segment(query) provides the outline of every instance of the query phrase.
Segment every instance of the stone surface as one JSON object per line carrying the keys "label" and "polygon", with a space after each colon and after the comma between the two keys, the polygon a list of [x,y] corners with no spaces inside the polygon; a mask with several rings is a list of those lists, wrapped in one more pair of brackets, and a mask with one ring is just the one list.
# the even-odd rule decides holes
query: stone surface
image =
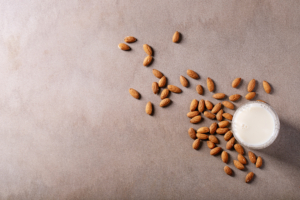
{"label": "stone surface", "polygon": [[[247,199],[300,199],[300,132],[299,115],[300,57],[300,2],[275,0],[255,1],[115,1],[109,0],[101,1],[83,0],[71,1],[45,0],[8,1],[0,0],[0,41],[0,131],[0,177],[0,199]],[[217,103],[206,87],[206,77],[212,77],[216,86],[216,91],[231,95],[237,93],[244,97],[234,104],[238,107],[246,102],[247,84],[254,77],[257,81],[257,99],[265,100],[275,109],[281,119],[281,129],[279,137],[271,147],[253,153],[263,158],[264,166],[259,170],[250,162],[244,171],[237,170],[232,163],[237,156],[236,151],[229,151],[229,165],[235,173],[232,177],[225,174],[220,156],[212,156],[204,141],[198,151],[192,149],[192,141],[187,132],[190,127],[208,126],[214,121],[205,119],[199,124],[192,125],[186,116],[192,99],[207,99]],[[160,97],[152,92],[151,83],[158,80],[152,73],[152,69],[159,69],[168,79],[168,83],[178,86],[184,91],[180,94],[170,94],[172,104],[165,108],[159,107]],[[154,48],[154,62],[148,67],[142,66],[146,54],[141,46],[146,43]],[[135,36],[139,41],[128,45],[133,49],[127,52],[119,50],[117,46],[128,35]],[[151,117],[145,113],[145,105],[149,100],[154,104],[154,113]],[[193,80],[186,75],[186,69],[192,69],[200,75],[200,80]],[[264,79],[272,85],[272,94],[266,94],[261,86]],[[132,87],[141,93],[141,100],[134,99],[127,91]],[[175,31],[182,33],[182,41],[177,44],[172,43],[172,37]],[[241,87],[235,89],[231,87],[231,81],[237,77],[242,77]],[[186,76],[190,84],[188,88],[181,87],[179,79],[180,75]],[[245,176],[250,170],[256,174],[250,184],[245,184]],[[195,88],[200,83],[204,88],[204,97],[197,94]],[[223,149],[226,144],[222,136],[217,135]],[[234,110],[224,109],[233,115]]]}

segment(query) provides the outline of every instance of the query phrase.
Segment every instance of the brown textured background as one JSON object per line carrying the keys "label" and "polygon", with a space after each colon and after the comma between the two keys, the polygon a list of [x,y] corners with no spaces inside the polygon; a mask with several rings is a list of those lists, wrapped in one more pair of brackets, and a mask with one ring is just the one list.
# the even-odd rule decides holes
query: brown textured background
{"label": "brown textured background", "polygon": [[[300,127],[299,123],[300,49],[300,2],[275,0],[233,1],[95,1],[69,1],[47,0],[6,1],[0,0],[0,13],[0,92],[0,151],[0,199],[7,199],[250,199],[300,199],[300,193]],[[259,170],[252,164],[246,165],[246,171],[239,171],[232,164],[238,153],[229,150],[230,158],[229,166],[234,170],[234,176],[230,177],[225,174],[220,156],[211,157],[205,142],[198,152],[192,149],[192,139],[186,134],[189,127],[209,126],[213,122],[205,118],[200,125],[191,125],[186,115],[192,99],[208,99],[215,103],[206,87],[205,80],[210,76],[216,83],[216,92],[223,92],[229,95],[236,93],[245,95],[247,82],[253,78],[258,81],[257,98],[265,100],[277,111],[281,121],[280,135],[273,145],[266,149],[254,152],[263,158],[265,164]],[[167,76],[169,84],[181,86],[183,94],[170,94],[172,104],[166,108],[159,108],[160,97],[151,92],[151,83],[159,80],[151,74],[155,67]],[[192,69],[200,74],[200,81],[189,78],[190,88],[184,88],[180,85],[179,75],[187,76],[186,69]],[[154,48],[154,63],[148,67],[143,67],[142,63],[146,54],[141,47],[145,42]],[[139,41],[130,45],[133,49],[128,52],[120,51],[117,46],[127,34],[135,36]],[[265,79],[274,87],[271,95],[264,93],[261,83]],[[172,35],[177,30],[182,33],[182,41],[178,45],[171,42]],[[153,102],[155,111],[152,117],[144,112],[147,101]],[[139,91],[143,97],[139,100],[132,98],[127,91],[132,87]],[[231,80],[240,76],[244,80],[238,89],[231,88]],[[253,171],[255,175],[252,184],[245,184],[244,179],[248,171]],[[197,84],[203,84],[205,92],[203,97],[198,95],[194,89]],[[221,142],[220,147],[226,147],[222,136],[217,136]],[[246,103],[244,97],[236,106]]]}

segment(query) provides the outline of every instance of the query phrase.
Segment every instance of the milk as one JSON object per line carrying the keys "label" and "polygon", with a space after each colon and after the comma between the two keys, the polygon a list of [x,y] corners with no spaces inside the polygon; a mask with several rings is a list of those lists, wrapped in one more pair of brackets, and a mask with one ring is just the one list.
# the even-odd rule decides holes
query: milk
{"label": "milk", "polygon": [[276,138],[278,134],[279,130],[279,122],[278,118],[276,114],[271,107],[264,103],[258,102],[253,102],[244,105],[237,110],[234,116],[232,123],[233,132],[235,137],[238,141],[246,146],[254,148],[264,148],[270,145]]}

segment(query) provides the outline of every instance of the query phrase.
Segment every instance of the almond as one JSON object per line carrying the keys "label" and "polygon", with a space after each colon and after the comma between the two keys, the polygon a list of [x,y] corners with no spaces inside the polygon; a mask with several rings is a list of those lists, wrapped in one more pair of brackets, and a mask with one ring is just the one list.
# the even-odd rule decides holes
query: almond
{"label": "almond", "polygon": [[199,95],[203,95],[203,87],[201,85],[197,85],[196,88],[196,90]]}
{"label": "almond", "polygon": [[229,98],[230,101],[236,101],[240,99],[241,95],[237,94],[233,94],[235,95],[231,95]]}
{"label": "almond", "polygon": [[260,102],[267,103],[265,101],[261,100],[255,100]]}
{"label": "almond", "polygon": [[151,115],[152,113],[152,103],[149,101],[146,105],[146,106],[145,110],[147,114]]}
{"label": "almond", "polygon": [[241,78],[238,78],[234,79],[232,83],[232,87],[235,88],[240,84],[241,80]]}
{"label": "almond", "polygon": [[218,121],[222,121],[223,119],[223,115],[222,117],[223,112],[222,108],[217,114],[216,117]]}
{"label": "almond", "polygon": [[185,77],[181,76],[180,77],[180,83],[183,85],[181,86],[188,87],[189,84],[187,79]]}
{"label": "almond", "polygon": [[209,91],[212,92],[213,92],[215,87],[214,84],[214,83],[211,78],[208,77],[207,80],[207,86]]}
{"label": "almond", "polygon": [[176,86],[172,85],[168,85],[168,89],[172,92],[177,93],[181,93],[182,92],[181,89]]}
{"label": "almond", "polygon": [[194,129],[193,128],[189,128],[188,132],[189,136],[193,139],[194,139],[198,138],[196,137],[196,133]]}
{"label": "almond", "polygon": [[161,99],[163,99],[167,98],[169,94],[169,90],[168,89],[164,89],[161,93]]}
{"label": "almond", "polygon": [[193,99],[190,105],[190,111],[195,111],[197,109],[198,105],[198,101],[195,99]]}
{"label": "almond", "polygon": [[271,91],[271,87],[267,81],[263,81],[263,87],[265,91],[265,92],[269,94]]}
{"label": "almond", "polygon": [[199,112],[203,112],[205,108],[205,103],[203,99],[201,99],[198,104],[198,110]]}
{"label": "almond", "polygon": [[202,140],[204,140],[208,139],[208,135],[199,133],[196,134],[197,138],[198,138]]}
{"label": "almond", "polygon": [[168,98],[163,99],[160,103],[160,107],[164,107],[168,105],[170,105],[168,104],[172,101]]}
{"label": "almond", "polygon": [[212,135],[208,135],[210,136],[208,137],[209,141],[214,142],[212,143],[218,144],[219,142],[219,141],[216,136]]}
{"label": "almond", "polygon": [[152,85],[152,89],[154,94],[157,94],[159,91],[159,87],[157,82],[153,82]]}
{"label": "almond", "polygon": [[210,134],[214,134],[217,128],[217,123],[215,122],[213,123],[212,123],[209,129],[210,129]]}
{"label": "almond", "polygon": [[204,114],[204,116],[210,119],[214,119],[215,117],[215,115],[207,111],[205,111]]}
{"label": "almond", "polygon": [[225,151],[223,151],[221,155],[221,158],[224,163],[228,163],[228,157],[229,157],[227,152]]}
{"label": "almond", "polygon": [[218,123],[218,125],[220,128],[224,128],[228,126],[229,124],[229,122],[227,121],[222,121]]}
{"label": "almond", "polygon": [[259,155],[259,157],[257,157],[256,166],[258,168],[260,168],[262,165],[262,159]]}
{"label": "almond", "polygon": [[222,104],[221,103],[217,103],[213,108],[211,112],[215,114],[215,113],[220,112],[218,111],[222,108]]}
{"label": "almond", "polygon": [[127,51],[131,49],[127,44],[121,43],[118,45],[118,48],[122,50]]}
{"label": "almond", "polygon": [[205,105],[208,110],[212,110],[213,109],[213,105],[210,101],[206,100],[205,101]]}
{"label": "almond", "polygon": [[244,150],[242,146],[239,144],[235,144],[234,147],[235,149],[238,153],[243,155],[244,154]]}
{"label": "almond", "polygon": [[198,133],[208,133],[209,132],[209,128],[207,127],[202,127],[198,129],[197,132]]}
{"label": "almond", "polygon": [[234,164],[237,169],[243,170],[245,168],[243,164],[236,160],[234,160]]}
{"label": "almond", "polygon": [[208,148],[212,149],[216,146],[215,145],[213,142],[209,141],[207,141],[207,144]]}
{"label": "almond", "polygon": [[200,139],[196,139],[193,143],[192,147],[197,150],[198,149],[199,149],[201,141]]}
{"label": "almond", "polygon": [[153,56],[148,56],[144,59],[143,64],[145,66],[147,66],[151,64],[153,58],[151,57]]}
{"label": "almond", "polygon": [[249,93],[244,97],[248,100],[250,100],[254,98],[256,94],[255,92],[251,92]]}
{"label": "almond", "polygon": [[224,140],[226,141],[230,140],[231,136],[232,138],[233,133],[230,131],[228,131],[224,136]]}
{"label": "almond", "polygon": [[245,158],[242,154],[238,154],[238,158],[237,156],[239,162],[243,164],[243,165],[247,164],[247,162]]}
{"label": "almond", "polygon": [[223,93],[217,93],[212,96],[212,97],[216,99],[221,99],[225,98],[226,95]]}
{"label": "almond", "polygon": [[144,44],[143,47],[144,51],[150,56],[152,56],[152,52],[153,54],[152,49],[148,44]]}
{"label": "almond", "polygon": [[225,173],[229,175],[232,175],[232,171],[230,167],[226,166],[224,168]]}
{"label": "almond", "polygon": [[187,75],[194,79],[199,79],[199,75],[194,71],[189,69],[188,71],[187,69]]}
{"label": "almond", "polygon": [[216,131],[217,134],[226,134],[224,133],[228,132],[229,129],[227,128],[218,128]]}
{"label": "almond", "polygon": [[227,142],[226,147],[226,149],[230,150],[231,148],[232,150],[232,146],[233,147],[235,142],[235,138],[233,137]]}
{"label": "almond", "polygon": [[156,76],[158,78],[162,78],[163,76],[163,75],[159,70],[153,69],[152,71],[155,77]]}
{"label": "almond", "polygon": [[163,76],[159,81],[158,83],[159,87],[165,87],[166,83],[166,81],[167,81],[165,76]]}
{"label": "almond", "polygon": [[129,92],[134,98],[139,99],[140,97],[140,95],[135,89],[131,88],[130,87]]}
{"label": "almond", "polygon": [[235,105],[228,101],[223,101],[222,104],[226,107],[230,109],[234,109],[235,106],[233,106]]}
{"label": "almond", "polygon": [[227,113],[223,113],[222,115],[225,119],[232,120],[233,116],[231,114]]}
{"label": "almond", "polygon": [[248,92],[252,92],[255,87],[256,81],[257,80],[253,79],[248,83],[247,91],[248,89]]}
{"label": "almond", "polygon": [[252,172],[250,172],[246,175],[245,182],[248,183],[253,179],[254,175],[254,173]]}
{"label": "almond", "polygon": [[178,31],[176,31],[173,36],[172,39],[173,43],[177,43],[179,41],[180,35]]}
{"label": "almond", "polygon": [[124,38],[124,41],[127,43],[132,43],[136,41],[137,39],[135,37],[131,36],[128,36]]}
{"label": "almond", "polygon": [[256,158],[255,154],[252,152],[250,151],[249,150],[248,155],[250,162],[254,163],[255,164],[257,159]]}
{"label": "almond", "polygon": [[192,118],[198,115],[199,115],[199,111],[193,111],[188,113],[187,112],[187,117]]}
{"label": "almond", "polygon": [[201,121],[201,116],[199,115],[194,117],[190,120],[190,123],[195,123],[193,124],[198,123]]}
{"label": "almond", "polygon": [[210,151],[210,155],[216,155],[222,151],[222,148],[220,147],[216,147],[214,148]]}

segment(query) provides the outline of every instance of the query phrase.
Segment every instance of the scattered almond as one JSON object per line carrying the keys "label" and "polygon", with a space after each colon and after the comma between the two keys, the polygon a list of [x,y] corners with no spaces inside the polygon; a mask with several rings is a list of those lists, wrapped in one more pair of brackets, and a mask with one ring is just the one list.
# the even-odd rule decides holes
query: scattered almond
{"label": "scattered almond", "polygon": [[196,133],[194,129],[193,128],[189,128],[188,132],[189,136],[193,139],[194,139],[198,138],[196,137]]}
{"label": "scattered almond", "polygon": [[199,115],[194,117],[190,120],[190,123],[195,123],[193,124],[198,123],[201,121],[201,116]]}
{"label": "scattered almond", "polygon": [[232,175],[232,169],[230,167],[226,166],[224,168],[225,173],[229,175]]}
{"label": "scattered almond", "polygon": [[254,163],[255,164],[257,159],[256,158],[255,154],[252,152],[250,151],[249,150],[248,155],[250,162]]}
{"label": "scattered almond", "polygon": [[247,164],[247,162],[245,158],[242,154],[238,154],[238,158],[237,156],[239,162],[243,164],[243,165]]}
{"label": "scattered almond", "polygon": [[201,99],[198,104],[198,110],[199,112],[203,112],[205,108],[205,101],[202,99]]}
{"label": "scattered almond", "polygon": [[210,155],[216,155],[222,151],[222,148],[220,147],[216,147],[214,148],[210,151]]}
{"label": "scattered almond", "polygon": [[172,39],[173,43],[177,43],[179,41],[180,35],[178,31],[176,31],[173,36]]}
{"label": "scattered almond", "polygon": [[232,87],[235,88],[240,84],[241,80],[241,78],[238,78],[234,79],[232,83]]}
{"label": "scattered almond", "polygon": [[218,111],[222,108],[222,104],[221,103],[217,103],[213,108],[211,112],[215,114],[215,113],[220,112]]}
{"label": "scattered almond", "polygon": [[131,88],[130,87],[129,92],[134,98],[139,99],[140,97],[140,95],[135,89]]}
{"label": "scattered almond", "polygon": [[212,143],[218,144],[219,142],[219,141],[216,136],[212,135],[209,135],[208,137],[209,141],[214,142]]}
{"label": "scattered almond", "polygon": [[203,87],[201,85],[197,85],[196,88],[196,90],[199,95],[203,95]]}
{"label": "scattered almond", "polygon": [[265,92],[269,94],[271,91],[271,87],[267,81],[263,81],[263,87],[265,91]]}
{"label": "scattered almond", "polygon": [[211,78],[208,77],[207,80],[207,86],[209,91],[212,92],[213,92],[215,87],[214,84],[214,83]]}
{"label": "scattered almond", "polygon": [[160,107],[164,107],[168,105],[170,105],[168,104],[172,101],[168,98],[163,99],[160,103]]}
{"label": "scattered almond", "polygon": [[159,91],[159,87],[157,82],[153,82],[152,85],[152,89],[154,94],[157,94]]}
{"label": "scattered almond", "polygon": [[251,92],[249,93],[244,97],[248,100],[250,100],[254,98],[256,94],[255,92]]}
{"label": "scattered almond", "polygon": [[215,117],[215,115],[214,114],[207,111],[205,111],[204,114],[204,116],[210,119],[214,119]]}
{"label": "scattered almond", "polygon": [[197,138],[198,138],[202,140],[204,140],[208,139],[208,135],[200,133],[198,133],[196,134]]}
{"label": "scattered almond", "polygon": [[224,128],[228,126],[229,125],[229,121],[222,121],[218,123],[218,125],[220,128]]}
{"label": "scattered almond", "polygon": [[198,150],[200,146],[201,140],[200,139],[196,139],[193,143],[192,147],[196,150]]}
{"label": "scattered almond", "polygon": [[258,168],[260,168],[262,165],[262,159],[259,155],[259,157],[257,157],[256,166]]}
{"label": "scattered almond", "polygon": [[218,121],[222,121],[223,119],[223,115],[222,117],[223,111],[223,109],[222,109],[217,113],[216,117]]}
{"label": "scattered almond", "polygon": [[193,99],[190,105],[190,111],[195,111],[197,109],[198,105],[198,101],[195,99]]}
{"label": "scattered almond", "polygon": [[198,133],[208,133],[210,131],[208,127],[202,127],[198,129],[197,132]]}
{"label": "scattered almond", "polygon": [[155,77],[156,76],[158,78],[162,78],[163,76],[163,75],[159,70],[153,69],[152,71]]}
{"label": "scattered almond", "polygon": [[234,164],[237,169],[243,170],[245,168],[243,164],[236,160],[234,160]]}
{"label": "scattered almond", "polygon": [[122,50],[127,51],[131,49],[127,44],[121,43],[118,45],[118,48]]}
{"label": "scattered almond", "polygon": [[148,44],[144,44],[143,47],[144,51],[150,56],[152,56],[152,52],[153,54],[152,49]]}
{"label": "scattered almond", "polygon": [[187,75],[194,79],[199,79],[199,75],[194,71],[189,69],[188,71],[187,69]]}
{"label": "scattered almond", "polygon": [[205,101],[205,105],[208,110],[212,110],[213,109],[213,105],[210,101],[206,100]]}
{"label": "scattered almond", "polygon": [[223,113],[222,115],[225,119],[232,120],[233,116],[231,114],[227,113]]}
{"label": "scattered almond", "polygon": [[159,87],[165,87],[166,83],[166,77],[164,76],[162,77],[161,78],[158,83]]}
{"label": "scattered almond", "polygon": [[231,95],[229,98],[230,101],[236,101],[240,99],[241,95],[237,94],[233,94],[235,95]]}
{"label": "scattered almond", "polygon": [[135,37],[131,36],[128,36],[124,38],[124,41],[127,43],[132,43],[136,41],[137,39]]}
{"label": "scattered almond", "polygon": [[223,93],[217,93],[212,96],[212,97],[216,99],[221,99],[225,98],[226,95]]}
{"label": "scattered almond", "polygon": [[147,66],[151,64],[153,58],[151,57],[153,56],[148,56],[144,59],[143,64],[145,66]]}
{"label": "scattered almond", "polygon": [[146,106],[145,110],[147,114],[151,115],[152,113],[152,108],[153,110],[152,105],[152,103],[149,101],[146,105]]}
{"label": "scattered almond", "polygon": [[226,147],[226,149],[230,150],[231,148],[232,150],[232,146],[233,147],[235,142],[235,138],[233,137],[227,142]]}
{"label": "scattered almond", "polygon": [[188,87],[188,83],[189,84],[187,79],[185,77],[181,76],[180,77],[180,83],[183,85],[181,86]]}
{"label": "scattered almond", "polygon": [[172,92],[177,93],[181,93],[182,92],[181,89],[176,86],[172,85],[168,85],[168,89]]}
{"label": "scattered almond", "polygon": [[231,136],[232,138],[233,133],[230,131],[228,131],[224,136],[224,140],[226,141],[230,140]]}
{"label": "scattered almond", "polygon": [[217,128],[217,123],[215,122],[213,123],[212,123],[209,129],[210,129],[210,134],[214,134]]}
{"label": "scattered almond", "polygon": [[265,101],[261,100],[255,100],[260,102],[267,103]]}
{"label": "scattered almond", "polygon": [[228,132],[229,129],[227,128],[218,128],[216,131],[217,134],[226,134],[224,133]]}
{"label": "scattered almond", "polygon": [[215,143],[211,142],[212,141],[207,141],[207,144],[208,148],[213,149],[215,147]]}
{"label": "scattered almond", "polygon": [[256,81],[257,80],[253,79],[248,83],[247,91],[248,89],[248,92],[252,92],[255,87]]}
{"label": "scattered almond", "polygon": [[223,151],[221,155],[221,158],[224,163],[228,163],[228,157],[229,157],[227,152],[225,151]]}
{"label": "scattered almond", "polygon": [[169,90],[168,89],[164,89],[161,93],[161,99],[163,99],[167,98],[169,94]]}
{"label": "scattered almond", "polygon": [[199,115],[199,111],[192,111],[188,113],[187,112],[187,117],[192,118],[198,115]]}
{"label": "scattered almond", "polygon": [[234,109],[235,106],[233,106],[235,105],[228,101],[223,101],[222,104],[226,107],[230,109]]}
{"label": "scattered almond", "polygon": [[245,182],[248,183],[253,179],[254,175],[254,173],[252,172],[250,172],[246,175]]}
{"label": "scattered almond", "polygon": [[238,153],[243,155],[244,154],[244,150],[242,146],[240,144],[236,144],[235,143],[234,148]]}

